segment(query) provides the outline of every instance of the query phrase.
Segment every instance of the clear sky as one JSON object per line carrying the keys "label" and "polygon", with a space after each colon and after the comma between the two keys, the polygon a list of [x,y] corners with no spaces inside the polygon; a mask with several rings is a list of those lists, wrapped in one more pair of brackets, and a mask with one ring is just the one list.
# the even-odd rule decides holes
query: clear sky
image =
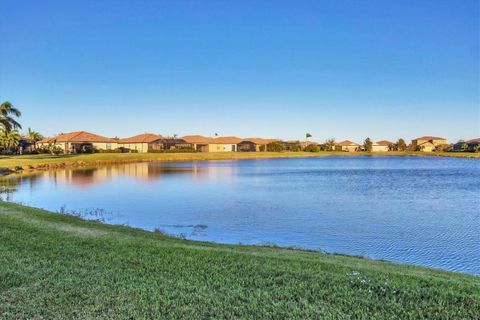
{"label": "clear sky", "polygon": [[375,140],[403,137],[407,139],[422,135],[441,135],[452,141],[480,136],[479,0],[474,0],[332,1],[254,1],[110,0],[52,1],[0,0],[0,101],[9,100],[23,110],[22,124],[48,135],[76,130],[86,130],[109,136],[127,136],[145,132],[159,133],[164,135],[187,134],[255,136],[297,139],[309,131],[318,142],[331,137],[362,141],[368,136]]}

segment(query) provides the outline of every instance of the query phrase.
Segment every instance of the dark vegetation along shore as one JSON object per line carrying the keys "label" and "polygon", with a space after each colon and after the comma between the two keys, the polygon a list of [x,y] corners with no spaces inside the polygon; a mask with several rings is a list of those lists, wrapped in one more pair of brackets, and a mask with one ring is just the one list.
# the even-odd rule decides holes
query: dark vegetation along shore
{"label": "dark vegetation along shore", "polygon": [[480,319],[480,277],[359,258],[276,248],[206,243],[177,239],[128,227],[107,225],[74,217],[4,202],[0,202],[0,318],[43,319],[89,318],[122,319],[152,318],[191,319],[213,318],[288,319],[352,319],[391,318]]}
{"label": "dark vegetation along shore", "polygon": [[476,158],[480,158],[480,153],[456,152],[440,152],[436,153],[414,152],[354,152],[326,151],[324,152],[240,152],[210,153],[102,153],[86,154],[54,155],[46,154],[30,155],[0,156],[0,174],[8,174],[18,172],[36,170],[45,170],[57,168],[89,166],[95,165],[119,163],[139,162],[184,161],[230,160],[253,159],[307,157],[344,156],[429,156]]}

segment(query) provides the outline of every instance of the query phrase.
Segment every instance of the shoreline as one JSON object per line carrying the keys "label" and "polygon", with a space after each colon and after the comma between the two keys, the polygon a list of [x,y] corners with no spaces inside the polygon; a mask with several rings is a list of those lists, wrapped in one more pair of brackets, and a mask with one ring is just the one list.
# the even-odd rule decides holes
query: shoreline
{"label": "shoreline", "polygon": [[263,159],[288,158],[321,157],[330,157],[335,156],[340,157],[363,156],[402,156],[425,157],[442,157],[471,158],[480,159],[480,153],[447,152],[437,153],[411,152],[374,152],[376,153],[359,152],[322,151],[324,152],[285,152],[215,153],[102,153],[70,155],[60,155],[58,156],[46,154],[30,155],[0,156],[0,175],[4,175],[3,176],[26,171],[40,171],[61,168],[95,166],[101,165],[149,162],[174,162],[197,161]]}
{"label": "shoreline", "polygon": [[[0,281],[0,317],[20,313],[25,317],[59,318],[88,317],[127,318],[147,313],[162,314],[168,310],[171,316],[202,318],[214,317],[223,318],[318,318],[333,315],[344,318],[362,318],[366,313],[375,318],[409,317],[474,318],[480,316],[480,276],[346,255],[333,254],[288,248],[248,245],[234,245],[178,239],[136,228],[108,224],[1,201],[0,206],[0,223],[2,227],[0,246],[3,256]],[[417,303],[422,296],[422,305]],[[261,305],[261,309],[251,307]]]}

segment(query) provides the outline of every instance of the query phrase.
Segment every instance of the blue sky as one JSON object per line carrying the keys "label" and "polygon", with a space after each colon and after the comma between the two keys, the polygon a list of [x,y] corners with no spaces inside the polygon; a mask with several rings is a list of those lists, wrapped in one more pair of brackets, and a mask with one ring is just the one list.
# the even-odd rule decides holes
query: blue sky
{"label": "blue sky", "polygon": [[452,139],[480,137],[479,56],[479,5],[477,0],[447,1],[353,1],[181,1],[90,1],[33,1],[1,0],[0,5],[0,100],[9,100],[23,110],[22,123],[47,135],[76,130],[86,130],[109,136],[123,137],[144,132],[160,133],[164,135],[185,134],[256,136],[298,139],[309,131],[318,142],[330,137],[361,141],[368,136],[375,140],[403,137],[407,139],[422,135],[440,135]]}

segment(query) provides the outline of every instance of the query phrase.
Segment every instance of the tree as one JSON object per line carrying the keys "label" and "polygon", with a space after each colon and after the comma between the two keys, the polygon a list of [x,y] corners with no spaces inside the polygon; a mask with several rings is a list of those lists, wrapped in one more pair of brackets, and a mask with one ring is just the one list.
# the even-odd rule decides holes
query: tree
{"label": "tree", "polygon": [[32,131],[30,127],[28,129],[27,136],[32,142],[33,140],[34,147],[36,147],[36,143],[41,140],[43,139],[43,137],[40,133],[33,130]]}
{"label": "tree", "polygon": [[306,140],[309,140],[307,139],[312,137],[313,136],[309,133],[305,133],[307,134],[304,136],[306,136]]}
{"label": "tree", "polygon": [[367,137],[364,142],[363,145],[363,149],[369,152],[373,151],[372,150],[372,146],[373,144],[370,138],[368,137]]}
{"label": "tree", "polygon": [[17,118],[21,116],[21,112],[8,101],[4,101],[0,106],[0,125],[2,125],[5,129],[8,132],[15,129],[20,129],[22,128],[15,118]]}
{"label": "tree", "polygon": [[333,138],[329,138],[331,139],[327,139],[324,144],[325,144],[325,147],[327,151],[332,151],[336,143],[335,139]]}
{"label": "tree", "polygon": [[5,128],[0,128],[0,145],[3,149],[5,151],[9,153],[13,151],[16,147],[18,147],[21,137],[18,131],[19,130],[10,130],[10,131]]}
{"label": "tree", "polygon": [[396,143],[396,150],[401,151],[405,151],[407,148],[407,146],[404,140],[405,139],[400,138]]}

